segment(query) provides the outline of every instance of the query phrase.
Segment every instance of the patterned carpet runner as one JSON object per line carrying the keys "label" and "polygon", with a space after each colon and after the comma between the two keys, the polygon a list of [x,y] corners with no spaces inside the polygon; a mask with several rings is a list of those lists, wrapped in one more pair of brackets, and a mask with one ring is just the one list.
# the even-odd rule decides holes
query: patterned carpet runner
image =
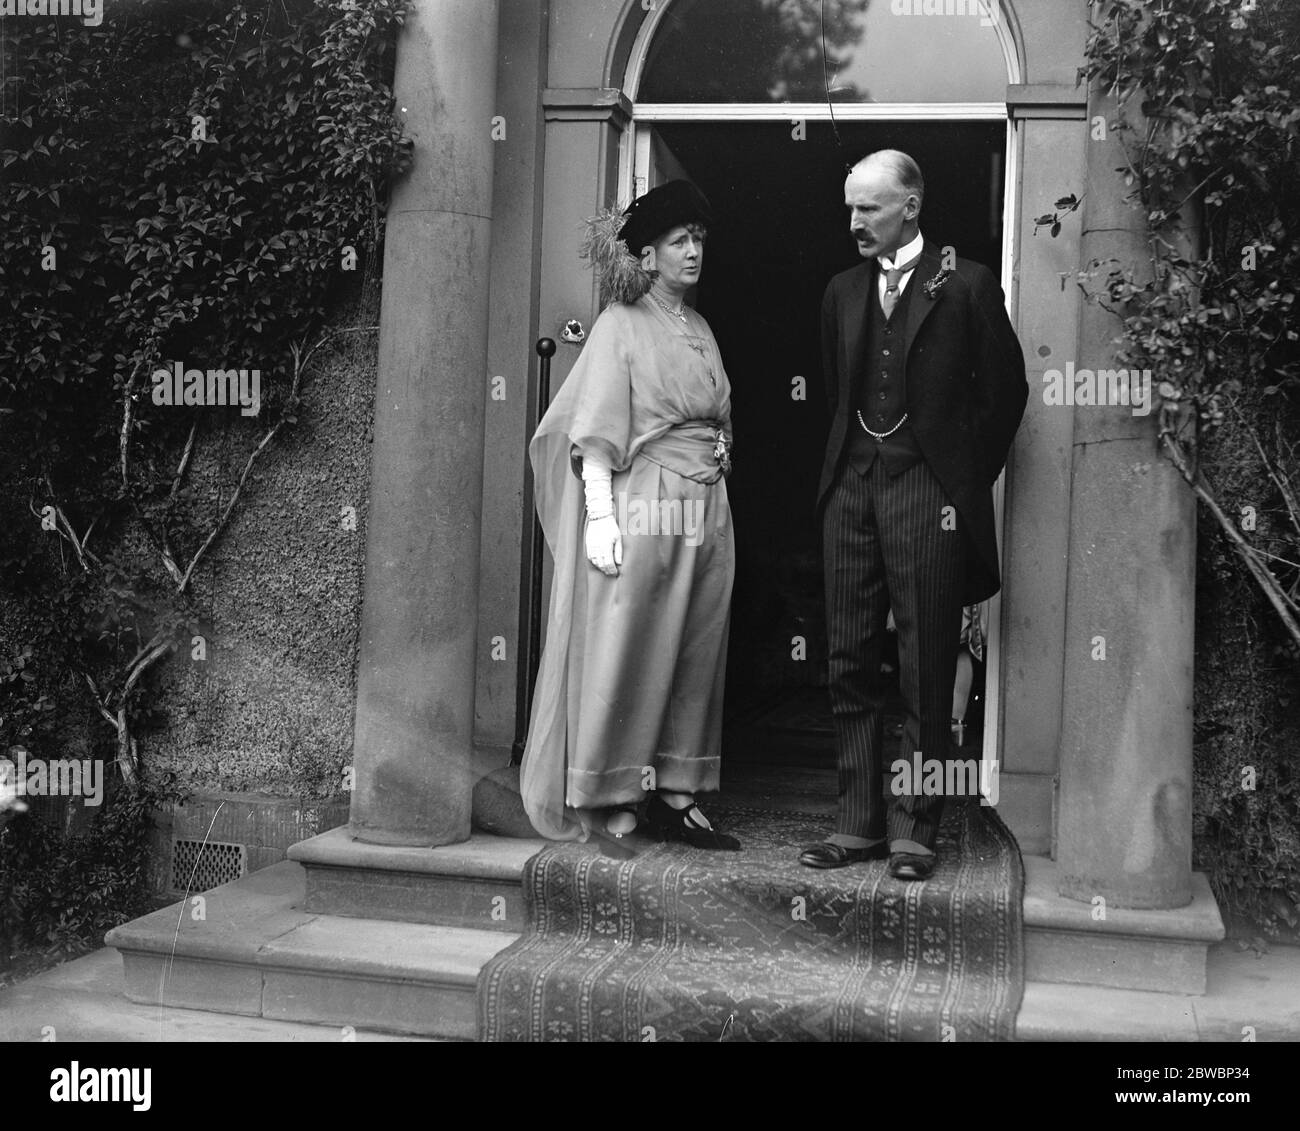
{"label": "patterned carpet runner", "polygon": [[488,1041],[713,1041],[1010,1040],[1023,992],[1023,865],[1017,845],[994,811],[973,801],[950,802],[939,834],[940,866],[924,884],[891,879],[883,861],[818,872],[797,863],[798,847],[821,839],[830,829],[827,817],[749,809],[716,810],[719,822],[745,845],[740,853],[704,853],[678,845],[654,845],[631,861],[612,861],[585,845],[550,846],[528,861],[524,881],[529,919],[524,935],[485,965],[478,982],[479,1034]]}

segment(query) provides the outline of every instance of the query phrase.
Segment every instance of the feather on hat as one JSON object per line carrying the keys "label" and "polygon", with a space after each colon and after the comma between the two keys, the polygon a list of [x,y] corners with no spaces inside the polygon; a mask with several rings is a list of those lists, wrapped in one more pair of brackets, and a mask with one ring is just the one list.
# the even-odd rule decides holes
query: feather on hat
{"label": "feather on hat", "polygon": [[603,210],[585,222],[586,235],[578,253],[582,258],[588,260],[599,281],[600,287],[599,301],[602,310],[613,302],[633,303],[650,291],[653,277],[630,252],[627,245],[619,236],[627,220],[626,214],[615,206]]}

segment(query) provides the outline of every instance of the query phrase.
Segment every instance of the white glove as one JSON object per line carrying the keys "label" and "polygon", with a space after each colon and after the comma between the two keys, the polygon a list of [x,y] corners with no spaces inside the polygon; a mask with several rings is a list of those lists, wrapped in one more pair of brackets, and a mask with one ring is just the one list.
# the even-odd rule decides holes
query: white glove
{"label": "white glove", "polygon": [[588,560],[608,576],[616,576],[622,563],[622,538],[614,512],[612,498],[612,476],[610,467],[597,457],[584,453],[582,473],[588,519],[585,535],[585,549]]}
{"label": "white glove", "polygon": [[616,576],[622,563],[623,555],[621,534],[616,519],[612,515],[597,519],[589,519],[586,529],[585,540],[586,553],[589,561],[608,576]]}

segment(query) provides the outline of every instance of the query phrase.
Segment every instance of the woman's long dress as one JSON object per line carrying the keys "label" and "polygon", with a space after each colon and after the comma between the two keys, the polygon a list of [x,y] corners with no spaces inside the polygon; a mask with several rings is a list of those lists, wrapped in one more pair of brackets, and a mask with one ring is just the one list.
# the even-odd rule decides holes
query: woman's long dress
{"label": "woman's long dress", "polygon": [[[573,369],[538,426],[530,447],[538,512],[555,564],[547,626],[522,767],[522,793],[526,812],[539,834],[557,840],[586,840],[592,808],[640,801],[651,788],[693,793],[718,789],[725,658],[734,567],[734,544],[725,480],[714,452],[719,429],[731,440],[730,389],[716,342],[705,321],[688,307],[686,325],[645,296],[634,304],[614,303],[599,316]],[[586,560],[584,491],[575,460],[583,452],[599,454],[613,469],[611,493],[624,547],[618,576],[600,573]]]}

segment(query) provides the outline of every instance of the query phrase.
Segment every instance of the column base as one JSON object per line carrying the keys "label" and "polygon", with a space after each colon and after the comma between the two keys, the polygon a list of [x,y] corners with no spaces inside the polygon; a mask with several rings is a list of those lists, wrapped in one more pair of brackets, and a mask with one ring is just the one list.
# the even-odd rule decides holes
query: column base
{"label": "column base", "polygon": [[1208,947],[1224,938],[1224,925],[1206,876],[1201,873],[1192,873],[1193,899],[1187,906],[1171,910],[1138,910],[1107,907],[1105,919],[1094,919],[1093,905],[1069,899],[1057,893],[1057,862],[1043,856],[1025,856],[1026,888],[1024,900],[1026,981],[1081,984],[1179,994],[1202,995],[1206,992],[1206,967]]}

